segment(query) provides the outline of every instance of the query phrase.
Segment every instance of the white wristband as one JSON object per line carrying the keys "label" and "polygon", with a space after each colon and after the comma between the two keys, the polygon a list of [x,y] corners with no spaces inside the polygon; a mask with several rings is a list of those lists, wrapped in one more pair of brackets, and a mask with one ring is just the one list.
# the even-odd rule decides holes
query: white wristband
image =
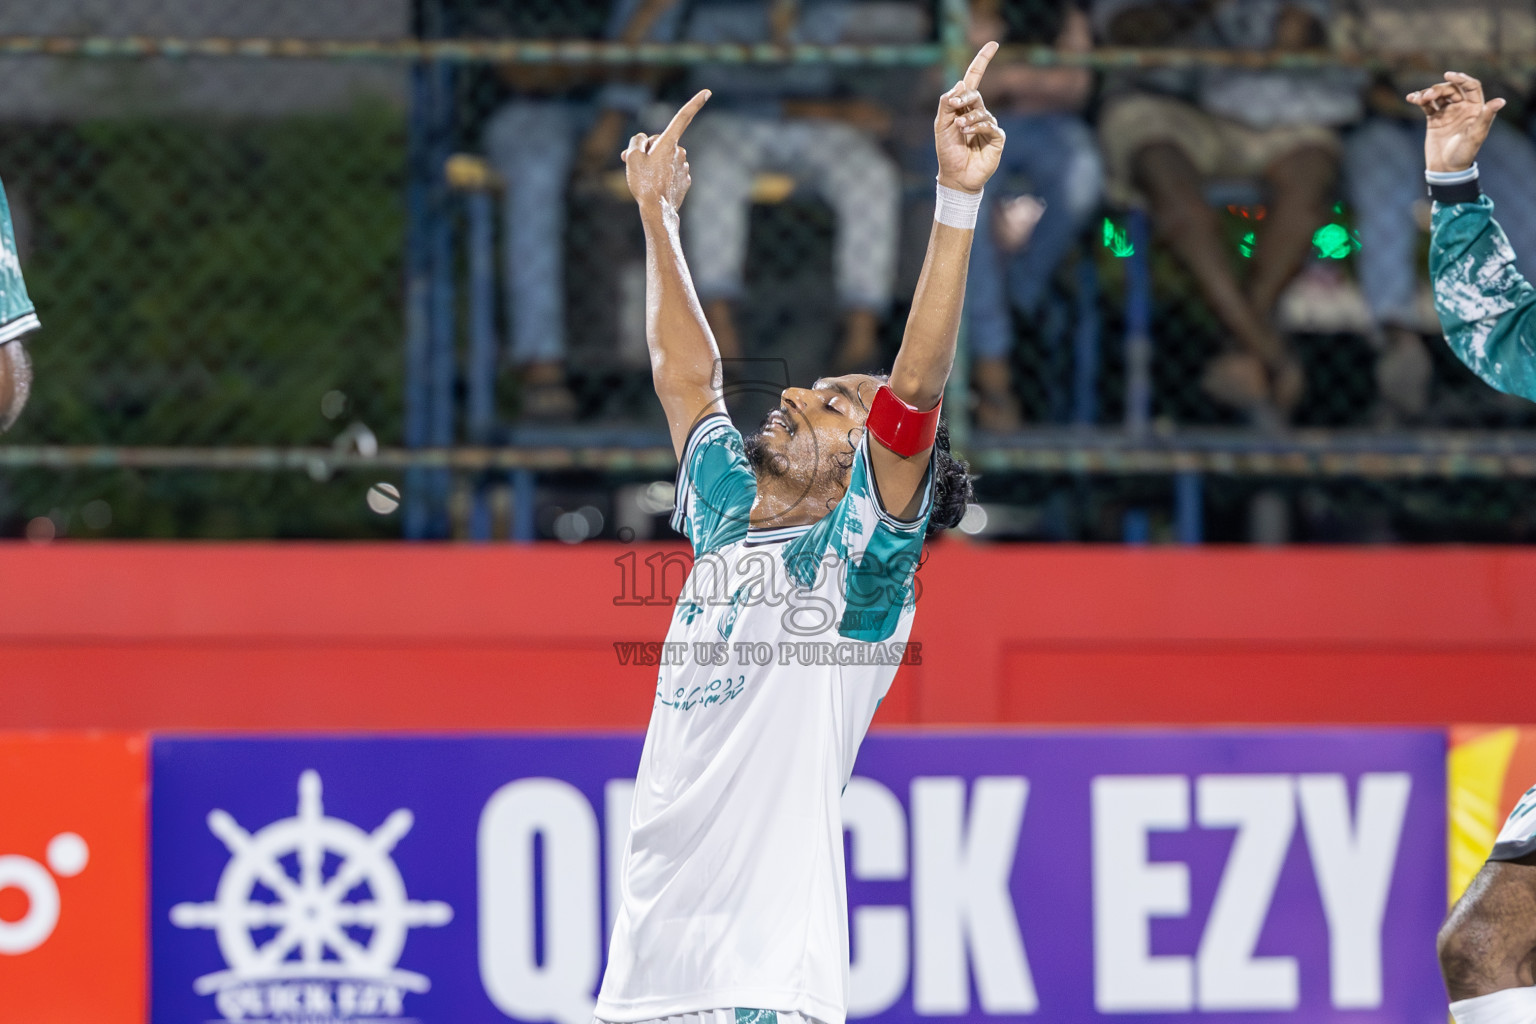
{"label": "white wristband", "polygon": [[938,183],[936,196],[935,219],[940,224],[964,230],[975,230],[978,214],[984,192],[970,193],[952,189]]}
{"label": "white wristband", "polygon": [[1428,183],[1432,185],[1449,185],[1462,184],[1479,179],[1479,168],[1476,162],[1468,168],[1460,171],[1442,172],[1426,171],[1425,176]]}

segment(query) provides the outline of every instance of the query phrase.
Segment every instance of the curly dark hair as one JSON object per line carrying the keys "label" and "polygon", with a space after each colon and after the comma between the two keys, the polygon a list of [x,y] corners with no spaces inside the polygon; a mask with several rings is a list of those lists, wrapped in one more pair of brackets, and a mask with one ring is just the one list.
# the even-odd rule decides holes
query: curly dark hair
{"label": "curly dark hair", "polygon": [[924,537],[930,539],[945,530],[958,526],[974,496],[973,480],[967,462],[956,458],[951,451],[947,420],[940,418],[934,444],[933,492],[931,512]]}

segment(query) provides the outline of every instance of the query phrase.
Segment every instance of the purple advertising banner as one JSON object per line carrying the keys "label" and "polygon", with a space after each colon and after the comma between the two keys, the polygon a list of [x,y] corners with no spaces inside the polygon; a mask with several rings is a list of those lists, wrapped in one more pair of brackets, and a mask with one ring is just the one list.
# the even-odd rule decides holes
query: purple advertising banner
{"label": "purple advertising banner", "polygon": [[[1053,1020],[1361,1021],[1442,1024],[1446,1013],[1433,946],[1446,901],[1444,734],[1425,731],[1322,731],[1318,732],[1035,734],[873,739],[865,745],[843,806],[852,837],[849,864],[853,930],[856,1010],[888,1020],[1030,1014]],[[860,915],[878,904],[909,913],[911,963],[877,965],[860,945]],[[910,858],[904,872],[889,858],[890,880],[872,881],[860,861],[859,837],[899,827],[885,794],[900,801]]]}
{"label": "purple advertising banner", "polygon": [[[1446,895],[1444,734],[1427,730],[1335,731],[883,734],[867,739],[845,796],[852,945],[850,1018],[886,1022],[993,1019],[1442,1024],[1446,1014],[1432,947]],[[152,817],[152,1019],[158,1024],[225,1021],[486,1023],[512,1021],[588,1024],[601,974],[641,737],[536,737],[160,739],[154,743]]]}

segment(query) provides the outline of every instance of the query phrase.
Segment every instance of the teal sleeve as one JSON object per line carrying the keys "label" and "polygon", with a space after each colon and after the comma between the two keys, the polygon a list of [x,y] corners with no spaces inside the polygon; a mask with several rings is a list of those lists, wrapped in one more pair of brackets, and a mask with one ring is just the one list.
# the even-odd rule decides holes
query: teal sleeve
{"label": "teal sleeve", "polygon": [[1455,355],[1490,386],[1507,393],[1536,401],[1536,289],[1516,270],[1513,249],[1493,217],[1494,205],[1485,195],[1475,202],[1434,205],[1430,252],[1430,271],[1436,307],[1446,338]]}
{"label": "teal sleeve", "polygon": [[756,478],[745,456],[742,436],[724,414],[713,414],[700,421],[691,431],[679,466],[676,489],[676,507],[670,524],[690,540],[696,557],[718,550],[746,536],[756,493]]}
{"label": "teal sleeve", "polygon": [[0,186],[0,345],[11,341],[41,326],[25,286],[8,203],[2,186]]}
{"label": "teal sleeve", "polygon": [[839,634],[850,639],[873,642],[886,640],[895,632],[903,612],[914,603],[914,576],[920,563],[932,501],[934,463],[930,462],[918,515],[910,521],[893,517],[882,504],[869,455],[867,433],[856,453],[847,492],[837,506],[807,534],[793,542],[785,552],[786,567],[793,581],[809,587],[825,561],[837,565],[845,604],[838,626]]}

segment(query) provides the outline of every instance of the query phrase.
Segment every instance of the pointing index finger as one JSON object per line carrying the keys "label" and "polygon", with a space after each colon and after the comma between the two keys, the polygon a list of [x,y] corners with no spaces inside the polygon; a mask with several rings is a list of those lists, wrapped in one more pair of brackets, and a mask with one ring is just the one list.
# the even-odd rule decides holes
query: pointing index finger
{"label": "pointing index finger", "polygon": [[695,116],[711,96],[710,90],[702,90],[689,100],[674,116],[657,141],[676,144]]}
{"label": "pointing index finger", "polygon": [[977,89],[988,66],[993,56],[997,53],[999,46],[998,42],[993,41],[985,44],[973,59],[964,76],[964,82],[966,87],[971,90]]}

